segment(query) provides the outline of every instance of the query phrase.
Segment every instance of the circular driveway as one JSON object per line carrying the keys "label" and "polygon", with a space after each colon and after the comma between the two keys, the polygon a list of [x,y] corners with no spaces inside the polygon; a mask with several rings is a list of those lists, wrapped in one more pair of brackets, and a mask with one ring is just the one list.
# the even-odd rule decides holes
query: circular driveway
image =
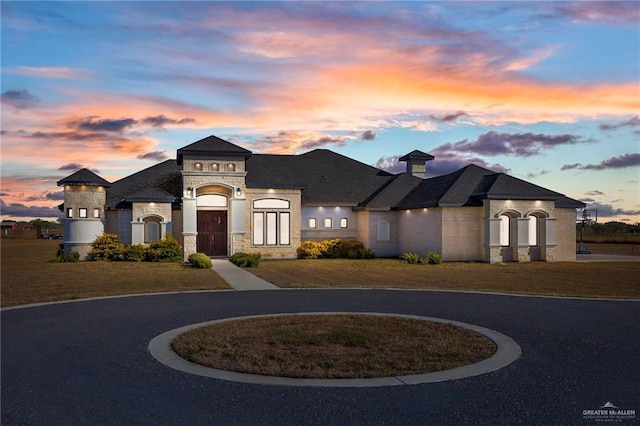
{"label": "circular driveway", "polygon": [[[2,424],[187,424],[191,425],[286,424],[578,424],[583,422],[583,410],[596,410],[609,401],[621,409],[640,410],[640,302],[629,301],[586,300],[420,291],[376,290],[282,290],[170,294],[93,300],[2,311]],[[238,383],[187,374],[170,368],[153,359],[147,348],[151,339],[163,332],[190,324],[238,316],[294,312],[328,312],[332,311],[395,313],[443,318],[477,325],[501,332],[514,339],[522,347],[522,357],[499,371],[458,380],[399,387],[347,388],[293,387]]]}

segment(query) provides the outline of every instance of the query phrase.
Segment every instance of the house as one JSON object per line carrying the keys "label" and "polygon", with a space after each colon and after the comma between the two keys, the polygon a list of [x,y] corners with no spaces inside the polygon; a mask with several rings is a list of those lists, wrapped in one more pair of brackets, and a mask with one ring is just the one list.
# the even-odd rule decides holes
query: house
{"label": "house", "polygon": [[103,232],[118,234],[121,242],[133,244],[147,243],[164,238],[168,232],[183,245],[185,260],[191,253],[202,252],[212,256],[228,256],[237,252],[260,252],[264,258],[296,258],[296,248],[304,241],[337,238],[358,239],[380,256],[394,256],[410,251],[422,254],[433,251],[441,253],[445,261],[524,262],[535,260],[556,261],[575,261],[575,226],[576,208],[584,207],[583,203],[511,176],[471,165],[444,176],[425,178],[426,164],[433,156],[416,150],[400,158],[407,166],[406,173],[392,174],[328,150],[318,149],[299,155],[257,154],[215,136],[210,136],[178,149],[176,160],[167,160],[112,183],[108,182],[88,169],[83,169],[59,181],[58,186],[64,186],[64,245],[67,252],[74,250],[86,256],[93,240]]}

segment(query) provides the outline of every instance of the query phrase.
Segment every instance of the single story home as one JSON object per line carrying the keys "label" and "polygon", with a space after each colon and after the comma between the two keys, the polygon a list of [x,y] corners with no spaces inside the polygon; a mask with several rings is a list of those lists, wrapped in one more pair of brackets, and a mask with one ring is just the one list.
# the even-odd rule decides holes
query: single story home
{"label": "single story home", "polygon": [[551,261],[575,261],[575,230],[576,208],[584,208],[584,203],[503,173],[497,173],[472,164],[446,175],[425,179],[426,165],[434,156],[416,150],[400,158],[407,165],[405,173],[392,174],[326,149],[316,149],[300,155],[257,154],[215,136],[209,136],[177,150],[177,158],[165,161],[111,183],[85,168],[57,182],[64,187],[64,244],[66,252],[77,251],[86,256],[94,239],[105,232],[118,234],[120,241],[129,244],[147,243],[164,238],[168,232],[182,244],[185,258],[197,252],[224,257],[237,252],[260,252],[264,258],[296,258],[296,248],[304,241],[340,238],[360,240],[379,256],[395,256],[407,252],[425,253],[431,251],[440,253],[445,261],[524,262],[536,260]]}

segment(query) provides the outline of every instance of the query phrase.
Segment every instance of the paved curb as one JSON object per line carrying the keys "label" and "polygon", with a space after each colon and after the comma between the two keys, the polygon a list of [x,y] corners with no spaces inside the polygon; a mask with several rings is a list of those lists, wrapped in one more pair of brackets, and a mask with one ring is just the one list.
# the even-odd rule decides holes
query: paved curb
{"label": "paved curb", "polygon": [[[157,336],[151,340],[148,346],[149,351],[154,358],[167,366],[186,373],[223,380],[255,384],[297,386],[336,387],[373,387],[411,385],[461,379],[491,372],[507,366],[519,358],[521,354],[521,348],[513,339],[499,332],[476,325],[438,318],[410,315],[367,312],[311,312],[309,313],[287,313],[238,317],[205,322],[186,326],[168,331]],[[449,370],[431,373],[389,377],[358,379],[307,379],[267,376],[241,373],[211,368],[190,362],[182,358],[171,349],[171,343],[179,335],[192,329],[223,322],[249,318],[259,318],[288,315],[332,315],[334,314],[365,315],[388,316],[422,320],[449,324],[474,331],[487,337],[497,345],[497,352],[491,357],[477,363]]]}
{"label": "paved curb", "polygon": [[[382,288],[347,287],[333,288],[308,287],[306,288],[278,288],[283,291],[293,291],[322,290],[326,291],[337,290],[387,291],[427,292],[450,293],[481,295],[487,295],[511,297],[541,298],[546,299],[572,300],[585,301],[632,302],[640,302],[640,299],[618,298],[599,298],[585,297],[555,296],[528,294],[489,292],[457,290],[426,289]],[[218,289],[214,290],[202,290],[167,292],[142,293],[134,294],[96,297],[27,304],[11,306],[0,308],[0,312],[23,309],[70,303],[77,303],[122,298],[188,294],[226,292],[234,292],[234,289]]]}

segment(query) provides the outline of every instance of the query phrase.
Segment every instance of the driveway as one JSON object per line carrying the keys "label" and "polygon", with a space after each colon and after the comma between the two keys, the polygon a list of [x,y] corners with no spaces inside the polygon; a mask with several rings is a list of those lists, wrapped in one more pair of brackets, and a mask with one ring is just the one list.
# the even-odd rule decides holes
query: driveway
{"label": "driveway", "polygon": [[[609,401],[621,409],[640,411],[640,302],[566,299],[420,291],[378,290],[284,290],[171,294],[95,300],[2,311],[2,397],[2,424],[59,424],[220,425],[447,424],[594,424],[594,420],[583,420],[583,410],[596,410]],[[189,324],[230,317],[283,312],[319,312],[324,311],[389,312],[444,318],[483,326],[508,335],[520,344],[523,357],[503,369],[479,376],[454,381],[410,386],[371,388],[326,388],[275,386],[236,383],[186,374],[164,366],[151,356],[146,348],[150,340],[163,332]]]}

